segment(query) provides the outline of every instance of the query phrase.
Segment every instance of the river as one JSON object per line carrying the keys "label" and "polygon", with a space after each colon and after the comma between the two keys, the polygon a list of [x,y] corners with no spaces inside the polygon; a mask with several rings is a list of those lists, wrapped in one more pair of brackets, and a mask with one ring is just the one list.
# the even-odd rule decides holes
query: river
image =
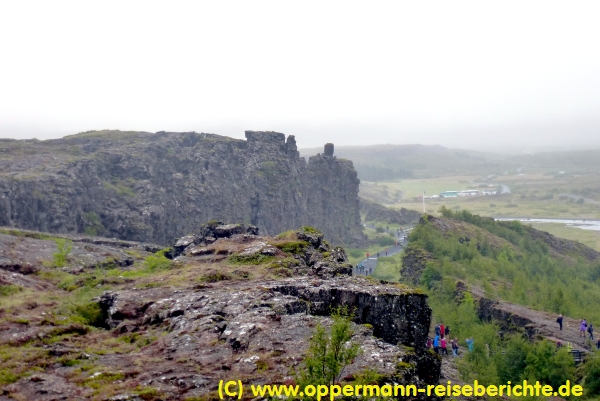
{"label": "river", "polygon": [[586,230],[600,231],[600,220],[580,219],[560,219],[538,218],[495,218],[495,220],[502,221],[506,221],[517,220],[524,223],[556,223],[563,224],[568,227],[578,228]]}

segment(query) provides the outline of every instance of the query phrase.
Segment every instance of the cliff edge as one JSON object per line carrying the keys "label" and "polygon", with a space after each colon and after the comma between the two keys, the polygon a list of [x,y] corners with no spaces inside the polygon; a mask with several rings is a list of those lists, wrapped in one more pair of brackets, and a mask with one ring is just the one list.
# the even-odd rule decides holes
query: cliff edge
{"label": "cliff edge", "polygon": [[359,180],[351,162],[333,157],[333,144],[327,144],[324,153],[309,158],[308,162],[299,156],[294,135],[286,137],[282,133],[246,131],[246,141],[205,133],[91,131],[55,140],[0,141],[0,225],[56,233],[82,233],[129,240],[163,244],[194,231],[201,223],[212,220],[238,221],[260,226],[263,234],[270,235],[304,225],[317,227],[336,244],[357,245],[365,241],[360,222],[358,192]]}

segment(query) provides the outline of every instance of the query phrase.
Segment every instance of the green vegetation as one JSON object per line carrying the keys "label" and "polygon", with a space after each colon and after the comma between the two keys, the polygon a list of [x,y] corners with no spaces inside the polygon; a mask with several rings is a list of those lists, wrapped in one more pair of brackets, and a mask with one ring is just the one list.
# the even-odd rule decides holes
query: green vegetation
{"label": "green vegetation", "polygon": [[402,252],[389,257],[380,257],[378,260],[377,266],[372,275],[374,278],[391,282],[397,282],[400,278],[400,271],[402,264],[402,260],[403,254]]}
{"label": "green vegetation", "polygon": [[150,271],[167,270],[172,266],[172,261],[165,256],[165,253],[170,251],[170,248],[160,250],[153,255],[146,257],[144,263],[145,267]]}
{"label": "green vegetation", "polygon": [[23,288],[17,285],[9,284],[5,284],[7,285],[0,285],[0,297],[4,297],[12,295],[17,293],[23,290]]}
{"label": "green vegetation", "polygon": [[64,139],[77,138],[83,138],[104,139],[113,141],[116,140],[122,141],[122,140],[139,138],[142,132],[134,131],[107,130],[106,130],[93,130],[79,133],[74,135],[65,136]]}
{"label": "green vegetation", "polygon": [[309,245],[306,241],[302,241],[298,240],[299,241],[293,241],[277,244],[275,246],[284,252],[294,254],[300,254],[304,252]]}
{"label": "green vegetation", "polygon": [[0,233],[9,235],[17,237],[25,237],[44,240],[48,239],[53,240],[57,238],[57,237],[50,235],[42,233],[25,231],[16,229],[7,229],[1,228]]}
{"label": "green vegetation", "polygon": [[323,234],[321,231],[313,227],[309,226],[302,226],[299,231],[302,232],[304,232],[315,235],[322,236]]}
{"label": "green vegetation", "polygon": [[129,187],[135,183],[132,179],[129,180],[114,180],[111,184],[111,182],[103,181],[103,187],[107,190],[111,190],[115,192],[117,196],[121,198],[128,197],[132,197],[136,195],[135,190]]}
{"label": "green vegetation", "polygon": [[[557,387],[567,381],[583,383],[586,397],[597,396],[600,392],[600,359],[596,353],[589,356],[588,361],[576,370],[572,357],[564,347],[557,351],[555,344],[545,340],[532,342],[518,330],[500,336],[498,326],[478,320],[474,300],[468,292],[460,302],[456,298],[456,284],[457,278],[482,288],[488,298],[501,299],[543,310],[574,316],[584,316],[590,321],[597,322],[600,315],[592,306],[598,301],[600,286],[600,264],[588,261],[574,254],[560,255],[551,252],[546,244],[532,236],[528,227],[516,222],[501,222],[471,214],[467,211],[453,211],[443,207],[439,212],[447,218],[467,222],[454,225],[449,221],[443,234],[430,220],[411,231],[408,248],[428,251],[434,256],[421,275],[421,288],[429,297],[429,304],[432,308],[435,322],[442,322],[451,328],[451,338],[460,338],[459,345],[463,358],[458,361],[458,369],[462,379],[466,381],[478,380],[484,385],[533,379]],[[474,352],[468,352],[465,341],[469,336],[474,339]]]}
{"label": "green vegetation", "polygon": [[600,252],[600,231],[592,230],[586,230],[559,223],[542,223],[528,222],[523,224],[525,224],[539,230],[548,232],[560,238],[563,238],[579,242],[588,246]]}
{"label": "green vegetation", "polygon": [[360,349],[357,343],[348,343],[354,333],[348,312],[344,309],[339,309],[332,315],[333,323],[330,328],[326,328],[318,322],[312,338],[310,339],[309,346],[304,362],[304,368],[299,374],[299,382],[301,386],[309,384],[315,385],[324,384],[333,384],[339,381],[342,373],[345,366],[351,363],[354,358],[358,355]]}
{"label": "green vegetation", "polygon": [[382,247],[391,246],[395,244],[396,240],[393,238],[389,236],[381,236],[377,241],[378,245]]}
{"label": "green vegetation", "polygon": [[[581,378],[582,373],[576,372],[573,358],[564,347],[556,353],[556,345],[547,341],[531,342],[523,335],[518,333],[506,334],[500,338],[498,326],[488,323],[483,323],[478,319],[473,299],[468,292],[458,306],[455,299],[455,279],[444,278],[431,289],[424,288],[429,297],[429,303],[434,312],[434,321],[443,323],[451,328],[451,338],[459,338],[459,351],[463,357],[458,363],[459,373],[463,381],[477,380],[484,385],[519,381],[532,379],[557,387],[567,380],[574,382]],[[473,352],[469,352],[465,340],[472,337],[474,341]],[[590,377],[600,376],[600,369],[594,369],[586,375]]]}
{"label": "green vegetation", "polygon": [[78,305],[74,305],[73,309],[75,313],[79,316],[84,324],[96,327],[102,328],[106,328],[106,318],[97,302],[88,302]]}
{"label": "green vegetation", "polygon": [[530,235],[527,228],[518,222],[501,222],[471,214],[467,211],[456,212],[444,208],[440,211],[445,216],[470,223],[476,226],[469,229],[467,242],[465,231],[449,231],[444,234],[429,223],[417,226],[411,233],[408,248],[420,248],[434,255],[434,260],[429,263],[422,276],[422,284],[430,288],[436,287],[442,278],[458,278],[486,289],[490,298],[498,298],[537,309],[574,316],[584,316],[592,321],[600,321],[600,312],[588,306],[600,302],[600,264],[588,261],[573,254],[570,258],[559,257],[550,253],[546,244]]}
{"label": "green vegetation", "polygon": [[64,267],[68,260],[68,256],[72,249],[72,242],[69,240],[61,238],[55,238],[54,240],[56,243],[58,249],[57,252],[53,253],[53,263],[54,267]]}
{"label": "green vegetation", "polygon": [[269,179],[274,178],[278,173],[278,163],[275,161],[264,161],[266,162],[262,162],[258,171],[258,174],[264,176]]}
{"label": "green vegetation", "polygon": [[272,261],[274,258],[273,256],[265,255],[260,253],[256,253],[251,255],[242,255],[236,254],[232,255],[228,258],[228,262],[234,264],[240,264],[245,265],[249,264],[254,265],[258,265]]}
{"label": "green vegetation", "polygon": [[208,272],[210,273],[200,276],[198,279],[199,282],[212,283],[218,282],[221,281],[230,280],[233,278],[230,274],[221,272]]}
{"label": "green vegetation", "polygon": [[100,219],[97,213],[93,212],[88,212],[84,214],[83,218],[85,226],[84,233],[87,235],[91,235],[93,236],[98,235],[104,232],[105,228]]}
{"label": "green vegetation", "polygon": [[[575,176],[557,175],[538,173],[499,175],[492,182],[508,185],[512,193],[499,195],[428,199],[425,200],[425,207],[429,213],[434,213],[440,207],[467,209],[474,213],[484,216],[511,217],[568,218],[595,219],[600,218],[600,205],[579,200],[580,196],[600,201],[600,187],[596,184],[599,175],[595,172]],[[364,198],[394,207],[403,207],[421,212],[423,209],[422,200],[414,198],[425,192],[427,196],[438,194],[443,191],[469,189],[484,189],[482,177],[462,175],[444,176],[439,175],[431,178],[392,180],[381,182],[361,181],[360,194]]]}

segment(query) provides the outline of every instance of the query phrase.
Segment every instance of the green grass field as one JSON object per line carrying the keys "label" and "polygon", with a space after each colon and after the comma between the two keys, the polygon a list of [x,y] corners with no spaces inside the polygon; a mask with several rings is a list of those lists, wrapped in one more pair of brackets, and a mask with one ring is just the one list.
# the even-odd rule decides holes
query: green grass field
{"label": "green grass field", "polygon": [[574,227],[569,227],[563,224],[557,223],[526,223],[537,229],[548,232],[558,237],[573,240],[589,246],[595,250],[600,251],[600,231],[586,230]]}
{"label": "green grass field", "polygon": [[403,251],[390,257],[381,257],[378,261],[377,266],[372,275],[376,279],[384,280],[392,282],[396,282],[401,278],[400,271],[402,264]]}
{"label": "green grass field", "polygon": [[[425,210],[429,213],[436,213],[442,205],[455,210],[466,209],[474,213],[486,216],[510,217],[571,218],[586,218],[591,219],[600,218],[600,204],[589,203],[577,198],[580,193],[591,199],[597,199],[595,190],[600,187],[600,175],[586,175],[567,177],[538,174],[501,176],[495,181],[509,186],[512,193],[500,195],[429,199],[425,199]],[[478,176],[453,176],[427,179],[411,179],[380,182],[361,182],[360,195],[364,198],[395,207],[403,207],[423,212],[422,201],[414,198],[425,191],[427,197],[444,191],[470,189]],[[573,195],[575,198],[568,198],[565,194]]]}

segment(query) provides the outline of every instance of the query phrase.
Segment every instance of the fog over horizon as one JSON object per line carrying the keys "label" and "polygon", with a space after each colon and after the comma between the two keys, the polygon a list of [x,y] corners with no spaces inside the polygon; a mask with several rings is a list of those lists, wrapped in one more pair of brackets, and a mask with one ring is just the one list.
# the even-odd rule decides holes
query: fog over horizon
{"label": "fog over horizon", "polygon": [[4,2],[0,7],[1,62],[0,67],[0,138],[51,139],[90,130],[193,131],[243,138],[245,130],[270,130],[296,136],[300,148],[318,147],[329,141],[338,146],[386,144],[421,144],[499,152],[511,152],[600,148],[600,52],[595,51],[600,33],[600,3],[591,1],[568,3],[548,1],[484,3],[474,1],[413,3],[385,1],[375,3],[254,1],[157,3],[140,1],[89,3],[70,1]]}

